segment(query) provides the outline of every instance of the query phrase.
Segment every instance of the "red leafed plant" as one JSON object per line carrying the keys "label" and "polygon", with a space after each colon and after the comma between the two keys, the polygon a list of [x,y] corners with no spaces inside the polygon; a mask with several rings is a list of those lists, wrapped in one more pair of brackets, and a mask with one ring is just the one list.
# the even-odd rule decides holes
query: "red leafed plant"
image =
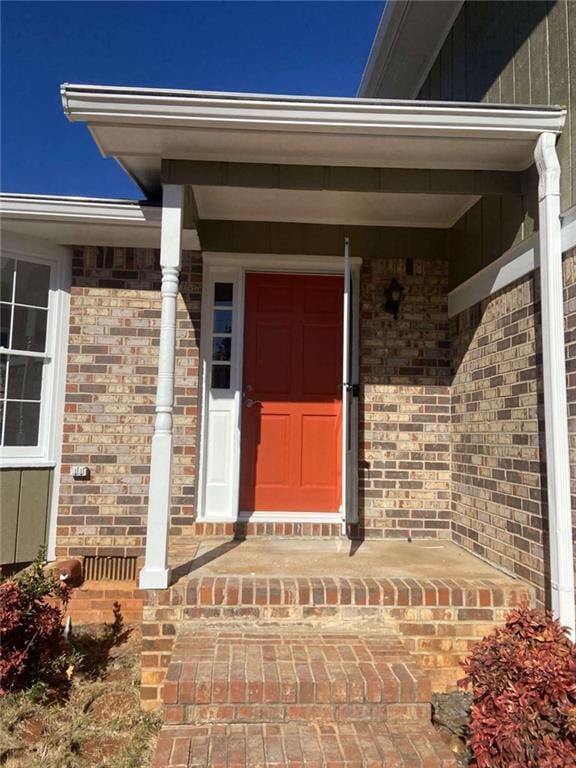
{"label": "red leafed plant", "polygon": [[574,768],[576,764],[576,647],[570,640],[565,629],[548,613],[524,608],[511,611],[504,626],[496,629],[477,644],[462,666],[467,676],[458,682],[461,687],[472,686],[473,700],[470,722],[470,745],[477,768]]}
{"label": "red leafed plant", "polygon": [[67,655],[63,647],[62,634],[62,610],[69,598],[69,589],[53,576],[44,573],[42,555],[39,555],[30,568],[15,578],[8,579],[0,584],[0,693],[29,687],[40,681],[50,682],[61,673],[67,662]]}

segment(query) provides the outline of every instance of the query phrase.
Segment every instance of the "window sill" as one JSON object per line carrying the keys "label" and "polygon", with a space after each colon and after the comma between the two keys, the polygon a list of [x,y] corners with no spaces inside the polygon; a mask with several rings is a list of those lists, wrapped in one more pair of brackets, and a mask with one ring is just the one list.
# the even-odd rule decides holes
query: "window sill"
{"label": "window sill", "polygon": [[40,458],[36,459],[16,458],[0,458],[0,469],[15,469],[38,468],[55,468],[56,462]]}

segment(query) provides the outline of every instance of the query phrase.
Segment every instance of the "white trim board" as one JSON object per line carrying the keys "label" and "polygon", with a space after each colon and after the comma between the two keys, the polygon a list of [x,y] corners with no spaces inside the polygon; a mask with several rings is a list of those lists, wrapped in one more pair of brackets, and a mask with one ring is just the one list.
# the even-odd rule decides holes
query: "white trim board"
{"label": "white trim board", "polygon": [[[520,278],[530,273],[539,266],[539,238],[537,233],[507,251],[500,257],[450,292],[448,296],[448,316],[453,317],[473,305],[501,290]],[[562,217],[562,253],[576,247],[576,206],[567,211]]]}

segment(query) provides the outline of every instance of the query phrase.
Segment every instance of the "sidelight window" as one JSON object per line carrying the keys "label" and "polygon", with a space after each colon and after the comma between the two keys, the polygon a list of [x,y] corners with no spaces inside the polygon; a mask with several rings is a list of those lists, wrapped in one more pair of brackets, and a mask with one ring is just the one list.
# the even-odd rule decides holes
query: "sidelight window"
{"label": "sidelight window", "polygon": [[212,366],[211,385],[212,389],[229,389],[231,380],[232,325],[234,290],[234,284],[227,282],[215,282],[214,287],[214,301],[212,335],[211,362]]}

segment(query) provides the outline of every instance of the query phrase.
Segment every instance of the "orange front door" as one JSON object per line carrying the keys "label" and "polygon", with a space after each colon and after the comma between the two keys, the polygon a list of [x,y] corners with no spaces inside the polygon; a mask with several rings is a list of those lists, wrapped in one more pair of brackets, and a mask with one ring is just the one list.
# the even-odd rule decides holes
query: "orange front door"
{"label": "orange front door", "polygon": [[264,511],[337,512],[341,498],[341,429],[342,327],[343,278],[332,276],[249,274],[246,279],[246,311],[245,315],[240,502],[241,512]]}

